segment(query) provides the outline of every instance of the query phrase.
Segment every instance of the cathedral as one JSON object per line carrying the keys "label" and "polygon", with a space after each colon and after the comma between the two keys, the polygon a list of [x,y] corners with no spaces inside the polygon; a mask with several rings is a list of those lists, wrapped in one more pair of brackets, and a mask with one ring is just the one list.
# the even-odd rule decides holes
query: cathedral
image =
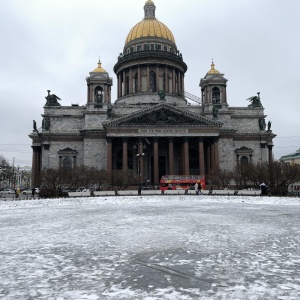
{"label": "cathedral", "polygon": [[239,164],[266,162],[272,160],[273,139],[276,135],[272,133],[270,122],[266,124],[264,110],[259,93],[249,99],[249,105],[245,107],[230,107],[226,92],[227,80],[221,72],[217,70],[213,62],[209,70],[200,81],[199,96],[194,96],[185,91],[185,74],[188,68],[176,44],[174,36],[168,27],[156,18],[156,6],[152,0],[147,0],[144,5],[144,18],[130,30],[125,40],[124,48],[116,59],[116,63],[113,70],[116,75],[117,98],[112,103],[111,94],[113,81],[109,74],[102,66],[100,59],[97,67],[91,71],[86,79],[87,93],[86,105],[60,106],[59,97],[49,91],[45,102],[41,129],[37,129],[35,120],[32,133],[28,136],[32,139],[33,156],[32,161],[32,186],[39,186],[39,175],[42,170],[52,168],[61,168],[70,169],[82,165],[107,170],[110,177],[113,170],[132,170],[134,174],[140,173],[142,183],[157,185],[162,175],[206,175],[215,168],[231,170]]}

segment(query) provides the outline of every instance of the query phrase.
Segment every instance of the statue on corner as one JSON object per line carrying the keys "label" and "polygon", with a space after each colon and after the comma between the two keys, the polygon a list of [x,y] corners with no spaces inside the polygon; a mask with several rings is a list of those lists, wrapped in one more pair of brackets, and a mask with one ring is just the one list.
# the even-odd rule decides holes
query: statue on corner
{"label": "statue on corner", "polygon": [[249,102],[250,100],[250,105],[249,103],[248,107],[254,107],[252,108],[256,107],[261,108],[263,107],[260,99],[260,91],[259,93],[258,91],[257,96],[253,96],[247,99]]}
{"label": "statue on corner", "polygon": [[46,98],[46,102],[45,106],[61,106],[58,102],[57,100],[61,100],[61,98],[60,98],[54,94],[51,95],[50,92],[52,91],[48,90],[47,89],[48,95],[44,98]]}
{"label": "statue on corner", "polygon": [[259,118],[259,126],[260,130],[265,130],[266,128],[265,118],[264,117],[260,117],[262,118]]}
{"label": "statue on corner", "polygon": [[43,118],[42,123],[42,129],[47,130],[51,129],[50,128],[50,117],[47,116]]}

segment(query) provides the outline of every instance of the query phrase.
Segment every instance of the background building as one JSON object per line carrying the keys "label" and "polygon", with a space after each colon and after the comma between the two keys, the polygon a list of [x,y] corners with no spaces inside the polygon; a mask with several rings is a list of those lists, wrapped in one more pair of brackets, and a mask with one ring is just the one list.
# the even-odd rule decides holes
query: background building
{"label": "background building", "polygon": [[[205,175],[215,168],[233,169],[239,163],[255,163],[272,160],[273,135],[270,122],[266,124],[264,111],[259,94],[250,98],[248,107],[230,107],[226,94],[227,80],[223,74],[216,69],[213,61],[209,70],[200,81],[199,97],[191,95],[185,91],[184,82],[187,69],[183,56],[177,47],[174,36],[167,26],[155,18],[156,7],[153,1],[147,0],[144,6],[144,19],[133,27],[126,38],[124,47],[117,59],[114,69],[117,79],[117,98],[112,104],[111,97],[112,79],[99,60],[97,68],[90,72],[86,79],[87,87],[87,102],[85,106],[61,106],[57,96],[48,91],[44,108],[42,128],[38,129],[35,123],[31,135],[33,152],[32,171],[32,182],[36,187],[39,183],[39,174],[42,169],[55,168],[72,169],[78,164],[107,170],[110,174],[117,169],[137,171],[139,166],[142,182],[158,183],[161,176],[167,174],[189,175],[198,174]],[[192,100],[196,104],[192,105],[186,99]]]}
{"label": "background building", "polygon": [[280,159],[280,161],[293,165],[298,164],[300,165],[300,150],[299,148],[296,152],[283,156]]}

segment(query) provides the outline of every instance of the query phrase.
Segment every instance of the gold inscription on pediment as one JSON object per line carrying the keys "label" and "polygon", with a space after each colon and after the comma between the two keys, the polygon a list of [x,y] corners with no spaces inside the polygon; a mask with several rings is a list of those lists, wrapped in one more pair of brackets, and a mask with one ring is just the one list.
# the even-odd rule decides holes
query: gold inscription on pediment
{"label": "gold inscription on pediment", "polygon": [[188,130],[186,129],[161,129],[157,128],[159,129],[139,129],[138,133],[188,133]]}

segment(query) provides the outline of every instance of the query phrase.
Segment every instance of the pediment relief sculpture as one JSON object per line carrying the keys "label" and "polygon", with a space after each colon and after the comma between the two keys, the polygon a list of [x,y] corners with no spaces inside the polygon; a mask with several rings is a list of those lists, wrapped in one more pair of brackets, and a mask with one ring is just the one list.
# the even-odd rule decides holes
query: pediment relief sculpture
{"label": "pediment relief sculpture", "polygon": [[133,117],[121,123],[121,125],[137,125],[135,124],[144,125],[206,125],[208,124],[203,121],[199,120],[195,118],[192,118],[184,114],[176,113],[166,109],[159,109],[161,110],[152,111],[149,113]]}

